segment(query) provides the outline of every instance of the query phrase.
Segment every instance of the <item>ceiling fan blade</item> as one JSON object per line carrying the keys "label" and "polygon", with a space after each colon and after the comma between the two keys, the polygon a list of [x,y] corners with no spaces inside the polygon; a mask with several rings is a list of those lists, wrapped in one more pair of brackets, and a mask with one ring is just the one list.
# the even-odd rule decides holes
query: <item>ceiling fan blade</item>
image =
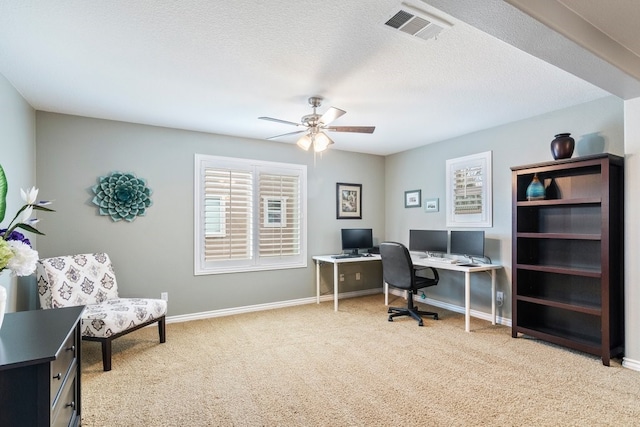
{"label": "ceiling fan blade", "polygon": [[276,122],[286,124],[297,126],[302,126],[302,124],[284,120],[268,117],[258,117],[258,119],[259,119]]}
{"label": "ceiling fan blade", "polygon": [[329,131],[340,132],[344,132],[367,133],[373,133],[375,129],[375,126],[333,126],[329,127],[322,128]]}
{"label": "ceiling fan blade", "polygon": [[301,131],[296,131],[288,133],[278,135],[266,138],[268,140],[270,140],[286,136],[298,134],[305,132],[307,131],[305,130],[299,130]]}
{"label": "ceiling fan blade", "polygon": [[346,114],[346,111],[333,107],[331,107],[320,117],[319,122],[325,124],[323,125],[327,125],[343,115]]}

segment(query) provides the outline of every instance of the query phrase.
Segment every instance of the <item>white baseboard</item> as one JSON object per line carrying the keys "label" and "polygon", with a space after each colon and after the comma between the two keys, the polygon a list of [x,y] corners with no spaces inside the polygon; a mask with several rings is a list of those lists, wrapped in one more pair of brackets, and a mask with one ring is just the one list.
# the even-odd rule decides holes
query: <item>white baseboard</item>
{"label": "white baseboard", "polygon": [[640,371],[640,361],[634,360],[627,357],[623,357],[622,366],[629,369],[637,371]]}
{"label": "white baseboard", "polygon": [[[308,304],[316,303],[316,297],[311,297],[294,300],[283,301],[277,302],[230,308],[183,315],[171,316],[166,318],[166,323],[174,323],[218,317],[287,307]],[[451,304],[428,298],[424,299],[416,298],[416,302],[424,303],[454,312],[461,313],[465,312],[464,307]],[[351,298],[381,293],[383,292],[381,288],[375,288],[366,290],[347,292],[339,294],[339,299]],[[487,313],[475,310],[471,310],[471,315],[484,320],[491,321],[491,313]],[[511,319],[501,317],[497,315],[496,322],[506,326],[511,326]],[[333,301],[333,294],[327,294],[320,297],[321,302]],[[403,291],[392,289],[389,293],[399,296],[403,296]]]}
{"label": "white baseboard", "polygon": [[[316,297],[309,297],[300,299],[261,304],[223,309],[183,315],[171,316],[166,317],[166,323],[174,323],[211,318],[234,315],[238,314],[275,309],[308,304],[313,304],[317,302]],[[342,293],[339,294],[339,299],[350,298],[368,295],[381,293],[381,289],[372,289]],[[329,294],[320,296],[320,301],[333,301],[333,294]]]}

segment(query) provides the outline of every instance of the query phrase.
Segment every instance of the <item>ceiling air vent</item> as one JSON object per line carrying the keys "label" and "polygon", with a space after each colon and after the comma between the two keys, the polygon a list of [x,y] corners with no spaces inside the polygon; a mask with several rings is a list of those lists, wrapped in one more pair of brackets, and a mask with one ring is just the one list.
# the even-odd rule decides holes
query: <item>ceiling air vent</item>
{"label": "ceiling air vent", "polygon": [[436,37],[444,28],[450,28],[452,24],[442,19],[425,12],[404,4],[402,4],[400,10],[396,10],[392,15],[385,23],[386,26],[400,31],[409,35],[427,40]]}

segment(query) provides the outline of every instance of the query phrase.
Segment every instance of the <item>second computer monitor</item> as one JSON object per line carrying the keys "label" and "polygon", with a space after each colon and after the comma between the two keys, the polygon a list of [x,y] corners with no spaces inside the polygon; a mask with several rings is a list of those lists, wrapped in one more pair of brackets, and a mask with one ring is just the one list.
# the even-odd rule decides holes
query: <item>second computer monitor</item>
{"label": "second computer monitor", "polygon": [[456,231],[452,230],[450,238],[450,253],[460,255],[478,257],[484,257],[485,234],[484,231]]}
{"label": "second computer monitor", "polygon": [[373,247],[372,229],[357,229],[342,229],[341,233],[342,251],[349,251],[356,255],[359,251],[359,249],[369,249]]}
{"label": "second computer monitor", "polygon": [[436,253],[447,253],[447,248],[448,234],[446,230],[410,230],[409,243],[409,250],[414,251]]}

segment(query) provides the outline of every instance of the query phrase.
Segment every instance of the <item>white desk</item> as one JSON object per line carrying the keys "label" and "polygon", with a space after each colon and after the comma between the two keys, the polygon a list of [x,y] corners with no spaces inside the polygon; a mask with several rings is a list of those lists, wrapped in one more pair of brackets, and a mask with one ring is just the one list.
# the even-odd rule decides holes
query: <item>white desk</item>
{"label": "white desk", "polygon": [[316,276],[317,304],[320,304],[320,267],[322,263],[329,263],[333,264],[333,270],[334,306],[334,310],[338,311],[339,268],[339,264],[355,262],[369,262],[374,261],[381,262],[381,258],[380,255],[374,255],[366,257],[342,258],[332,258],[332,255],[323,255],[319,256],[312,256],[316,264]]}
{"label": "white desk", "polygon": [[[496,271],[502,268],[502,265],[492,264],[475,264],[478,266],[472,266],[456,264],[448,264],[443,262],[429,261],[416,255],[412,254],[411,259],[414,265],[428,267],[433,267],[440,270],[457,271],[464,273],[464,330],[469,332],[471,323],[471,273],[491,272],[491,324],[496,325]],[[381,261],[380,255],[374,255],[369,257],[349,258],[331,258],[331,255],[317,255],[312,258],[316,263],[316,301],[320,305],[320,264],[327,263],[333,264],[333,309],[338,312],[338,289],[340,281],[338,271],[338,266],[343,263],[352,262]],[[389,286],[385,282],[384,287],[384,304],[389,306]]]}
{"label": "white desk", "polygon": [[[440,262],[427,260],[416,255],[412,254],[412,261],[415,266],[421,266],[432,267],[443,270],[464,272],[465,276],[465,331],[470,332],[470,297],[471,273],[491,272],[492,318],[492,324],[495,325],[496,321],[496,308],[495,304],[496,284],[496,271],[502,268],[502,265],[490,264],[475,264],[478,266],[471,266],[456,264],[451,264]],[[339,269],[339,265],[345,263],[354,262],[381,261],[380,255],[374,255],[370,257],[344,258],[335,259],[330,255],[323,255],[321,256],[314,256],[313,259],[316,263],[316,277],[317,303],[320,304],[320,265],[323,263],[329,263],[333,264],[334,272],[333,283],[334,281],[334,310],[338,312]],[[384,282],[385,303],[388,307],[388,285]]]}
{"label": "white desk", "polygon": [[[430,261],[413,254],[411,255],[414,266],[420,266],[433,267],[437,269],[452,271],[459,271],[465,273],[465,331],[470,333],[470,297],[471,273],[486,272],[491,271],[491,276],[492,315],[492,324],[495,325],[496,321],[496,271],[502,268],[502,265],[490,264],[476,264],[473,266],[469,266],[458,264],[451,264],[435,261]],[[388,286],[385,282],[385,305],[388,305]]]}

